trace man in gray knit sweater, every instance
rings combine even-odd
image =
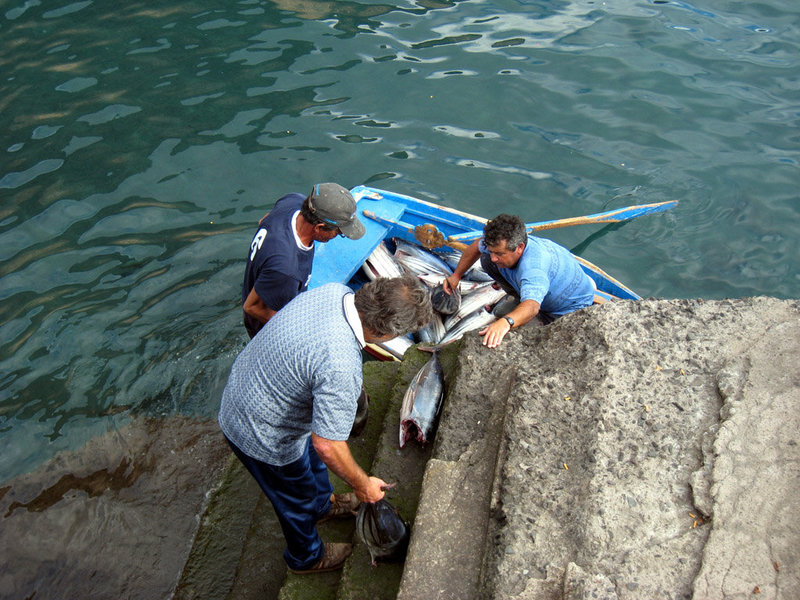
[[[374,280],[355,292],[342,284],[328,284],[301,294],[280,310],[248,344],[234,362],[223,396],[219,416],[220,426],[237,457],[243,462],[272,503],[287,541],[284,557],[290,570],[297,573],[323,572],[340,568],[353,549],[350,544],[322,543],[315,526],[320,519],[352,515],[361,502],[376,502],[384,496],[385,481],[367,474],[354,460],[347,444],[362,386],[362,349],[366,343],[382,342],[423,327],[433,318],[430,295],[415,277],[405,277]],[[328,476],[329,468],[353,488],[355,494],[334,495]]]

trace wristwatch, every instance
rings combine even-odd
[[[511,329],[513,327],[515,323],[514,319],[507,315],[502,317],[504,319],[509,323]]]

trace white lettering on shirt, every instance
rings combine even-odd
[[[267,235],[267,230],[263,228],[256,233],[251,243],[251,247],[250,262],[254,259],[256,252],[263,246],[263,242]]]

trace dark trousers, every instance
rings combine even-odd
[[[272,504],[281,526],[287,545],[283,558],[291,569],[302,570],[312,567],[324,555],[324,547],[316,528],[316,522],[330,510],[330,497],[333,491],[326,466],[317,455],[309,438],[305,452],[298,460],[280,467],[267,464],[248,456],[228,439],[229,446],[255,479]]]

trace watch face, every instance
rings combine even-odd
[[[511,317],[505,316],[504,318],[509,324],[509,325],[513,327],[514,323],[514,321]]]

